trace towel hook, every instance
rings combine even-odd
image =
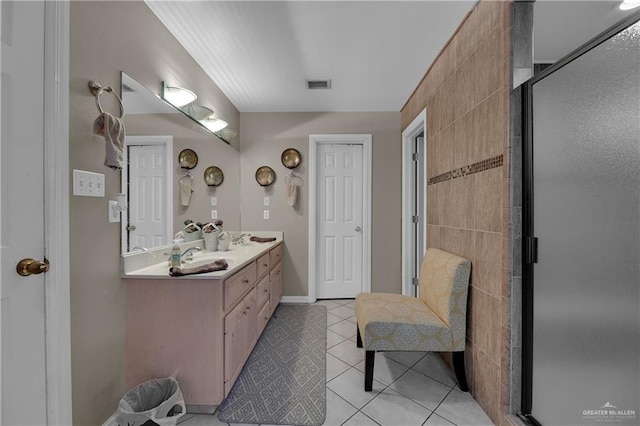
[[[101,105],[100,98],[103,92],[107,92],[112,94],[115,96],[119,103],[121,113],[118,118],[123,118],[125,114],[124,107],[122,100],[118,94],[114,91],[112,87],[104,87],[99,83],[92,80],[88,83],[90,92],[95,96],[97,108],[101,115],[105,113]]]

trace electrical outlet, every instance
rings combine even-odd
[[[117,205],[117,201],[112,200],[108,200],[108,219],[109,223],[113,223],[120,222],[121,220],[120,209],[119,211],[116,207]]]
[[[217,198],[216,196],[212,196],[210,202],[211,202],[211,206],[217,206]]]
[[[216,219],[218,218],[218,214],[217,210],[211,210],[211,219]]]
[[[95,197],[105,197],[105,175],[102,174],[73,169],[73,195]]]
[[[266,207],[268,207],[270,204],[270,197],[266,196],[264,198],[264,204],[262,204]]]
[[[270,214],[269,210],[264,210],[263,213],[263,218],[264,220],[268,220],[270,216]]]

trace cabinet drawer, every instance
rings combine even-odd
[[[258,313],[257,324],[258,322],[258,337],[260,336],[267,324],[270,318],[270,304],[266,303]]]
[[[229,279],[225,281],[224,288],[224,307],[225,311],[232,307],[235,303],[255,285],[256,281],[256,266],[255,262],[252,262]]]
[[[267,275],[258,283],[257,288],[257,305],[259,309],[265,301],[269,299],[269,276]]]
[[[281,261],[282,253],[282,245],[280,245],[270,250],[269,254],[270,258],[270,267],[274,267],[276,265]]]
[[[257,259],[257,278],[259,279],[264,276],[269,272],[270,268],[270,253],[266,253]]]

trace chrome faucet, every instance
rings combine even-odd
[[[193,252],[196,252],[201,251],[201,248],[197,246],[196,246],[186,249],[181,255],[181,260],[185,258],[186,256],[186,260],[192,260],[193,258]]]
[[[248,233],[242,233],[240,234],[232,234],[232,243],[235,244],[241,244],[243,243],[243,239],[245,236],[249,237],[252,235]]]

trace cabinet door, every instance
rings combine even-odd
[[[244,363],[244,355],[246,351],[246,335],[245,326],[246,308],[243,303],[239,303],[225,318],[224,326],[225,362],[225,396],[228,394],[235,379],[240,372]]]
[[[279,263],[270,271],[270,301],[271,313],[275,310],[280,301],[282,294],[282,284],[281,263]]]
[[[254,347],[258,337],[258,329],[257,320],[258,316],[257,299],[257,289],[254,288],[243,300],[241,303],[245,305],[246,309],[246,313],[244,321],[245,335],[245,354],[243,359],[246,360]]]
[[[270,318],[271,312],[269,303],[265,303],[263,307],[259,310],[258,315],[258,337],[260,336],[267,324]]]
[[[269,276],[267,275],[257,284],[257,305],[258,309],[261,309],[263,305],[269,298],[269,294],[270,290],[269,285]]]
[[[258,280],[267,275],[270,269],[270,253],[268,252],[263,255],[257,259],[257,276]]]

